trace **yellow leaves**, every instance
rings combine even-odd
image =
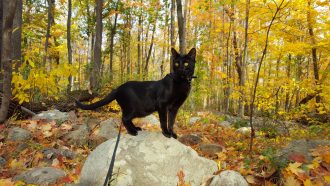
[[[8,179],[0,179],[0,186],[15,186],[15,183],[11,181],[13,179],[10,178],[6,178]]]
[[[287,186],[300,186],[301,185],[299,181],[297,180],[292,176],[291,176],[287,178],[284,185]]]
[[[288,167],[286,168],[287,170],[292,172],[293,173],[298,176],[300,174],[304,172],[303,170],[299,168],[302,164],[303,163],[294,162],[296,163],[290,163]]]

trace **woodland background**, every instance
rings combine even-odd
[[[4,1],[2,5],[2,47],[1,60],[4,96],[5,100],[2,105],[2,122],[5,115],[5,105],[12,98],[21,104],[41,102],[45,99],[58,99],[65,96],[67,91],[87,89],[97,92],[107,86],[113,88],[127,80],[157,80],[170,72],[170,47],[179,48],[182,53],[193,46],[197,48],[197,61],[196,74],[199,78],[194,81],[193,90],[184,108],[195,109],[210,109],[232,114],[249,115],[252,104],[262,114],[289,117],[294,117],[295,113],[299,113],[299,117],[311,112],[321,114],[329,113],[329,81],[328,76],[330,67],[329,60],[329,29],[329,2],[320,0],[291,1],[285,0],[257,1],[206,1],[186,0],[183,4],[179,1],[117,1],[85,0],[81,1],[69,0],[48,0]]]
[[[50,164],[47,158],[40,150],[48,147],[69,150],[78,154],[78,158],[58,156],[50,162],[51,166],[65,170],[68,174],[60,184],[77,182],[83,162],[96,145],[104,141],[94,137],[94,132],[100,130],[100,122],[110,117],[118,119],[121,114],[108,112],[121,110],[115,102],[97,112],[78,111],[74,122],[66,121],[59,127],[55,121],[23,120],[37,112],[54,108],[64,111],[74,110],[74,98],[83,101],[96,101],[124,82],[131,80],[158,80],[171,71],[171,62],[170,50],[172,46],[183,54],[194,46],[197,50],[195,75],[199,78],[193,80],[191,93],[179,112],[176,125],[178,133],[181,137],[195,133],[202,134],[202,143],[213,143],[221,146],[222,152],[208,156],[204,154],[194,145],[189,145],[201,155],[214,160],[218,163],[219,171],[229,169],[236,170],[243,174],[250,184],[259,185],[270,185],[276,183],[271,181],[273,175],[281,174],[283,183],[294,185],[324,185],[330,181],[330,146],[321,146],[311,153],[295,154],[290,158],[294,162],[284,164],[275,160],[275,152],[293,140],[293,144],[300,144],[297,139],[311,140],[322,139],[329,143],[330,135],[330,1],[324,0],[186,0],[108,0],[1,0],[0,7],[1,79],[0,138],[0,163],[5,160],[4,169],[0,169],[0,184],[14,184],[11,178],[29,168]],[[29,131],[28,147],[18,151],[22,142],[8,141],[10,132],[18,127]],[[84,134],[80,130],[81,124],[88,120],[99,120],[91,125],[91,130],[84,129]],[[80,144],[72,144],[65,138],[71,134],[78,134]],[[238,132],[241,127],[247,129],[247,136]],[[227,128],[227,124],[217,125],[224,121],[230,122],[234,126]],[[182,186],[184,174],[178,174]],[[157,131],[156,127],[147,126],[148,129]],[[313,162],[306,160],[307,154]],[[251,129],[247,128],[249,122]]]

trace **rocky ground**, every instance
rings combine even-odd
[[[329,125],[323,125],[307,127],[293,122],[276,121],[265,118],[254,118],[254,125],[257,129],[253,145],[253,152],[249,153],[250,135],[250,129],[247,124],[247,118],[242,118],[208,112],[198,112],[191,115],[180,111],[175,129],[179,135],[178,140],[164,138],[160,132],[158,116],[152,115],[145,118],[134,120],[136,124],[144,129],[135,137],[126,134],[124,129],[119,147],[115,167],[113,185],[128,185],[134,183],[138,185],[160,183],[168,185],[258,185],[274,185],[278,184],[293,185],[325,185],[330,183],[330,156]],[[63,185],[68,184],[91,185],[98,184],[102,185],[112,153],[119,126],[121,122],[118,114],[99,112],[61,112],[54,109],[40,114],[28,120],[18,121],[11,120],[5,125],[1,125],[0,132],[0,185],[49,184]]]

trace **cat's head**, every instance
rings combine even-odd
[[[182,78],[190,78],[193,76],[195,67],[196,49],[194,48],[191,49],[188,54],[182,55],[181,55],[173,48],[171,49],[172,57],[173,72],[178,75]]]

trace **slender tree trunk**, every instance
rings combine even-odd
[[[290,53],[288,57],[287,70],[287,78],[290,79],[291,73],[291,61],[292,57]],[[290,99],[290,93],[288,89],[286,93],[285,104],[285,111],[289,111],[289,105],[290,101],[289,103]]]
[[[314,75],[315,83],[317,87],[316,88],[316,89],[320,89],[318,92],[318,96],[317,94],[316,97],[316,103],[320,103],[321,102],[321,98],[319,95],[322,91],[321,90],[319,86],[319,74],[318,65],[317,54],[316,43],[313,26],[314,21],[311,14],[312,14],[312,6],[313,6],[311,1],[309,0],[308,2],[307,21],[308,27],[308,31],[310,36],[312,48],[312,58]]]
[[[182,8],[182,4],[181,0],[176,0],[177,6],[177,13],[178,25],[179,41],[179,45],[181,55],[186,53],[186,40],[185,36],[186,36],[185,24],[185,20],[183,16]]]
[[[13,22],[15,14],[16,7],[17,1],[15,0],[2,0],[3,6],[3,19],[2,30],[1,57],[3,77],[3,93],[1,105],[0,110],[0,123],[3,123],[6,119],[8,112],[10,101],[12,97],[11,85],[12,77],[12,61],[13,53],[12,49],[13,45],[12,36],[13,26]]]
[[[68,0],[68,9],[67,26],[67,42],[68,58],[68,62],[71,66],[72,62],[72,54],[71,37],[71,24],[72,8],[72,0]],[[70,92],[71,90],[72,78],[71,74],[68,79],[69,83],[68,81],[68,86],[67,91]]]
[[[91,90],[93,90],[94,91],[99,89],[100,87],[100,82],[101,78],[100,75],[100,71],[102,55],[101,51],[102,39],[102,31],[103,27],[102,22],[102,10],[103,4],[102,0],[96,0],[96,31],[95,35],[96,35],[95,39],[94,50],[94,60],[93,68],[91,76],[90,85]]]
[[[17,2],[14,20],[13,23],[14,32],[12,33],[13,47],[13,58],[15,61],[15,71],[18,72],[18,68],[20,67],[21,63],[22,54],[21,49],[21,44],[22,36],[21,38],[22,32],[22,12],[23,4],[22,0],[17,0]]]
[[[0,43],[2,46],[2,42],[3,28],[3,3],[1,0],[0,7]],[[2,70],[2,65],[1,60],[2,56],[1,58],[2,54],[2,48],[0,45],[0,73]],[[1,72],[0,74],[0,82],[1,82],[3,77],[2,76]],[[1,86],[2,84],[0,83],[0,89],[1,89],[0,91],[2,91],[2,86]]]
[[[116,10],[114,21],[114,23],[111,30],[111,34],[110,38],[111,36],[110,45],[110,80],[113,80],[113,61],[114,45],[114,39],[116,32],[117,22],[118,14],[118,10],[120,2],[120,0],[118,0],[118,3],[117,1],[115,12]]]
[[[170,21],[170,42],[171,48],[175,48],[175,6],[176,8],[175,4],[175,0],[171,0],[171,9],[170,18],[171,16]],[[173,72],[172,57],[171,55],[170,62],[170,70],[171,74]]]
[[[53,7],[55,3],[55,0],[47,0],[48,4],[48,17],[47,26],[46,35],[44,51],[43,64],[44,68],[46,66],[46,62],[48,57],[48,49],[49,45],[50,31],[52,25],[53,25],[52,21],[54,20],[53,18],[54,14],[53,13],[54,7]]]
[[[146,60],[146,63],[144,69],[144,78],[146,78],[148,74],[149,60],[150,62],[151,53],[153,48],[154,40],[154,36],[156,28],[156,24],[157,20],[155,20],[155,23],[154,23],[152,32],[151,41],[148,52]]]
[[[244,91],[245,86],[246,74],[246,67],[247,61],[248,55],[247,57],[248,43],[248,37],[249,19],[250,1],[251,0],[246,0],[246,9],[244,33],[244,44],[243,55],[243,59],[241,65],[242,73],[240,81],[241,91],[241,98],[239,108],[239,114],[240,116],[244,116],[245,110],[245,106],[244,101],[245,103],[246,97]]]
[[[140,77],[141,75],[141,58],[142,60],[141,51],[142,53],[141,48],[141,43],[142,27],[142,8],[140,8],[138,18],[138,36],[137,41],[138,39],[137,48],[138,57],[137,62],[137,72]]]
[[[252,153],[253,141],[255,134],[254,128],[253,125],[254,104],[255,102],[256,94],[259,78],[260,72],[262,65],[264,59],[266,55],[268,47],[268,43],[270,31],[274,21],[276,19],[277,15],[281,9],[282,9],[288,4],[284,5],[283,6],[284,0],[282,0],[278,6],[276,3],[276,10],[271,20],[267,29],[266,36],[265,45],[263,49],[262,55],[259,62],[258,66],[257,75],[254,83],[253,92],[250,105],[250,116],[249,120],[251,129],[250,146],[250,155]]]

